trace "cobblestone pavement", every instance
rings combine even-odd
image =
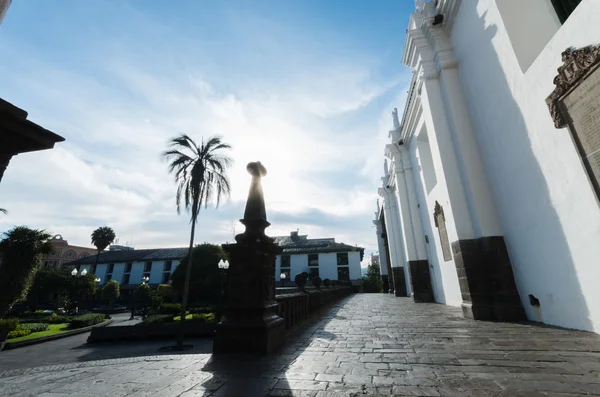
[[[407,298],[362,294],[352,296],[331,309],[317,321],[307,324],[288,335],[286,347],[277,354],[261,358],[218,356],[207,354],[161,355],[81,362],[44,367],[14,369],[0,372],[0,395],[5,396],[212,396],[334,397],[381,396],[526,396],[566,397],[584,395],[600,395],[600,335],[531,325],[481,322],[463,319],[459,309],[436,304],[414,304]]]

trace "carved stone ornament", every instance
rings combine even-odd
[[[560,112],[558,104],[559,100],[587,74],[592,69],[600,63],[600,45],[592,45],[578,49],[572,47],[565,50],[562,54],[563,65],[558,68],[558,75],[554,78],[555,89],[546,100],[548,107],[556,128],[563,128],[567,127],[567,123],[562,113]]]

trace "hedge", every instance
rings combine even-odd
[[[181,304],[167,303],[163,303],[160,307],[159,312],[162,314],[180,315],[181,314],[182,308]]]
[[[53,314],[53,315],[48,317],[41,320],[41,322],[49,324],[53,324],[70,323],[70,321],[74,318],[70,316],[59,315]]]
[[[32,333],[46,331],[49,327],[49,325],[44,323],[26,323],[20,325],[20,329],[24,330],[28,330],[32,332]]]
[[[5,332],[10,332],[15,330],[18,329],[19,325],[19,319],[17,318],[7,318],[5,319],[1,319],[0,322],[0,333]]]
[[[173,322],[173,315],[161,314],[157,315],[154,315],[146,317],[141,324],[157,324],[168,323]]]
[[[81,328],[90,326],[101,323],[103,322],[105,318],[104,314],[99,314],[95,313],[93,314],[86,314],[74,317],[70,322],[70,328],[73,329]]]
[[[25,336],[29,335],[33,332],[31,330],[27,329],[18,329],[16,330],[10,331],[8,334],[8,338],[6,339],[11,339]]]

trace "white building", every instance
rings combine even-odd
[[[364,254],[364,248],[349,245],[335,242],[335,238],[308,239],[306,235],[300,235],[296,231],[287,236],[274,237],[275,241],[283,250],[282,254],[277,256],[275,275],[276,281],[282,281],[280,276],[283,272],[288,280],[292,280],[289,285],[293,285],[294,276],[307,271],[310,278],[318,276],[322,279],[327,279],[339,281],[350,281],[354,284],[360,284],[362,279],[361,268],[360,264]]]
[[[580,48],[600,43],[600,0],[417,0],[417,11],[411,15],[404,50],[403,63],[414,71],[403,114],[394,113],[394,126],[385,149],[386,159],[380,192],[384,204],[375,215],[380,252],[385,244],[396,295],[412,295],[418,300],[462,306],[464,315],[485,320],[531,320],[569,328],[600,332],[600,265],[600,209],[593,175],[587,171],[569,130],[559,121],[554,108],[550,113],[546,100],[553,91],[557,69],[563,65],[561,54],[569,47]],[[582,61],[562,69],[559,84],[571,78],[576,70],[600,61],[600,48],[590,49]],[[572,62],[570,54],[565,53],[565,62]]]
[[[149,285],[168,284],[170,276],[182,259],[188,253],[188,248],[164,248],[160,249],[148,249],[134,250],[124,249],[110,250],[99,255],[97,269],[92,269],[96,262],[96,255],[89,256],[69,263],[65,266],[75,267],[81,270],[85,269],[94,274],[100,279],[99,285],[103,285],[110,280],[115,280],[120,283],[122,289],[133,289],[142,283],[142,278],[149,277]]]

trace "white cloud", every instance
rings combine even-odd
[[[372,102],[396,87],[405,75],[383,80],[374,73],[375,61],[365,54],[328,55],[315,39],[304,38],[294,51],[275,44],[264,35],[254,43],[269,52],[266,56],[284,67],[270,80],[259,72],[244,71],[242,65],[229,86],[223,84],[223,76],[215,75],[214,61],[193,63],[206,48],[188,56],[164,44],[190,42],[167,29],[152,50],[144,47],[137,52],[131,43],[110,41],[97,43],[98,54],[85,54],[89,68],[72,68],[35,55],[36,47],[6,44],[0,47],[4,54],[17,60],[13,66],[0,67],[3,74],[0,81],[8,85],[6,98],[30,111],[30,119],[66,137],[54,150],[18,156],[12,162],[0,187],[2,207],[10,209],[9,217],[0,218],[0,229],[6,229],[15,223],[50,229],[65,236],[72,243],[86,246],[92,229],[105,224],[112,226],[123,241],[133,239],[138,247],[187,245],[188,216],[176,216],[174,204],[175,186],[159,156],[168,139],[184,132],[197,139],[217,134],[233,145],[234,166],[230,174],[233,190],[230,204],[203,214],[197,241],[223,242],[231,239],[230,223],[240,218],[249,183],[245,166],[248,161],[262,160],[269,172],[263,184],[269,211],[300,215],[312,210],[355,221],[353,228],[331,226],[317,221],[274,224],[269,231],[272,235],[285,234],[297,228],[313,237],[334,237],[338,240],[375,249],[376,242],[370,221],[376,197],[376,190],[392,107],[366,109]],[[165,55],[165,62],[151,64],[162,51]],[[296,59],[298,63],[277,61],[275,56]],[[297,55],[298,47],[307,53],[305,60]],[[355,123],[347,122],[353,117],[361,120]],[[316,55],[309,53],[314,43]]]

